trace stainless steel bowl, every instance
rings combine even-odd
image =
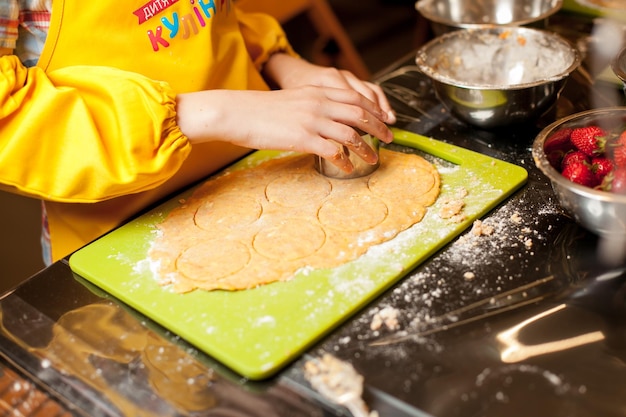
[[[626,126],[626,107],[610,107],[581,112],[566,117],[553,123],[542,130],[533,142],[532,153],[535,164],[549,179],[561,205],[577,222],[590,231],[600,236],[623,239],[626,234],[626,195],[617,194],[587,187],[575,183],[562,176],[549,162],[544,151],[544,143],[552,134],[562,129],[597,124],[607,129],[618,128]]]
[[[416,61],[418,68],[432,80],[435,92],[447,109],[461,120],[483,128],[491,128],[524,122],[540,116],[554,104],[561,92],[569,75],[581,64],[580,52],[566,40],[557,34],[539,29],[522,27],[493,27],[454,31],[437,37],[421,47],[417,52]]]
[[[419,0],[416,4],[416,8],[430,23],[434,33],[438,35],[459,29],[468,29],[489,26],[516,26],[545,27],[549,17],[561,9],[563,0],[474,0],[470,1],[452,0]]]

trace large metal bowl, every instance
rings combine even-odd
[[[581,59],[578,50],[562,37],[554,33],[534,28],[518,27],[493,27],[453,31],[437,37],[421,47],[416,54],[416,63],[419,69],[432,80],[435,92],[447,109],[461,120],[483,128],[490,128],[525,122],[538,117],[547,111],[556,101],[562,90],[569,75],[580,65]]]
[[[420,0],[415,4],[416,8],[430,23],[435,35],[440,35],[456,29],[473,29],[486,26],[519,26],[544,27],[549,17],[562,8],[562,0],[474,0],[470,1],[452,0]]]
[[[577,222],[590,231],[600,236],[622,239],[626,236],[626,195],[618,194],[591,188],[573,182],[562,176],[550,163],[544,151],[544,144],[547,138],[559,130],[597,124],[608,130],[615,129],[623,129],[626,124],[626,107],[610,107],[581,112],[568,116],[549,125],[540,132],[533,143],[532,153],[535,164],[549,179],[561,205]]]

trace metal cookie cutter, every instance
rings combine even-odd
[[[355,168],[350,174],[343,171],[329,161],[319,156],[315,156],[315,167],[322,175],[333,178],[344,179],[363,177],[370,174],[376,170],[380,164],[378,160],[375,164],[370,164],[366,162],[355,153],[351,151],[348,147],[342,145],[343,151]],[[364,142],[375,151],[378,156],[379,153],[379,140],[367,133],[359,131]]]

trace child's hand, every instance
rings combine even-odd
[[[350,173],[353,167],[339,145],[344,145],[368,163],[377,162],[377,155],[362,139],[357,129],[368,133],[386,143],[393,141],[393,135],[386,124],[395,122],[395,116],[387,99],[379,85],[359,80],[350,72],[318,66],[284,54],[277,54],[267,63],[264,73],[272,83],[283,89],[272,91],[249,91],[215,90],[178,95],[177,120],[182,131],[193,143],[220,140],[253,149],[291,150],[316,154],[330,161],[345,172]]]
[[[314,86],[303,87],[272,91],[211,90],[179,95],[177,105],[177,121],[181,131],[193,142],[224,141],[253,149],[291,150],[316,154],[327,159],[349,174],[353,167],[338,144],[346,146],[367,162],[376,163],[377,155],[362,139],[354,128],[361,129],[387,143],[391,142],[393,135],[385,123],[387,119],[386,113],[376,104],[354,90]]]
[[[377,84],[361,80],[349,71],[315,65],[303,60],[284,54],[275,54],[265,66],[264,73],[268,80],[283,89],[311,85],[348,89],[353,89],[380,106],[387,115],[386,123],[393,124],[396,120],[395,115],[382,89]]]

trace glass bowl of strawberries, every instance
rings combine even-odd
[[[600,236],[617,236],[622,237],[626,235],[626,107],[609,107],[584,111],[562,118],[543,129],[533,142],[532,153],[535,164],[549,178],[561,205],[582,226]]]

